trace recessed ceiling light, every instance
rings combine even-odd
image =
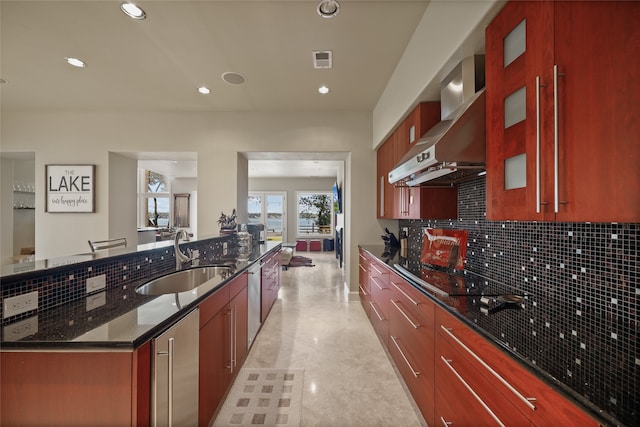
[[[222,74],[222,78],[226,83],[237,85],[244,84],[246,81],[245,77],[238,73],[232,72],[226,72]]]
[[[67,63],[75,67],[82,68],[86,67],[87,65],[85,62],[77,58],[70,57],[66,57],[64,58]]]
[[[322,94],[326,94],[329,93],[330,89],[326,86],[322,85],[324,86],[322,86],[318,88],[318,92]]]
[[[146,18],[146,13],[140,8],[136,5],[128,2],[123,2],[125,3],[121,3],[120,7],[123,12],[130,17],[137,20],[142,20]]]
[[[320,16],[324,18],[331,18],[335,16],[339,12],[340,6],[337,0],[321,0],[317,7],[317,10]]]
[[[202,94],[210,94],[210,89],[204,86],[202,86],[198,88],[198,92]]]

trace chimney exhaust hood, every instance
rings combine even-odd
[[[439,183],[451,183],[470,175],[476,175],[485,169],[485,101],[484,78],[484,56],[479,55],[467,58],[457,65],[441,84],[441,121],[424,134],[414,146],[388,175],[388,180],[391,184],[404,180],[407,186],[415,186],[428,181]]]

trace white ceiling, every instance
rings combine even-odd
[[[146,11],[147,19],[139,21],[128,18],[119,8],[120,0],[55,1],[1,0],[0,5],[0,77],[7,82],[0,85],[1,109],[156,111],[248,111],[271,112],[372,111],[430,2],[421,0],[340,0],[340,12],[332,19],[321,18],[316,11],[318,0],[237,0],[227,1],[211,0],[135,1]],[[335,176],[336,160],[322,157],[290,158],[257,154],[250,158],[249,176]],[[152,158],[146,153],[136,153],[138,159],[165,161],[157,164],[175,176],[192,174],[194,158]],[[332,50],[333,69],[313,69],[313,50]],[[247,78],[244,85],[232,85],[222,81],[221,74],[236,71]],[[89,65],[83,69],[71,67],[63,59],[70,56],[80,58]],[[203,84],[211,89],[210,95],[201,95],[196,90]],[[330,93],[322,96],[317,90],[320,85],[330,86]],[[468,29],[458,28],[451,31],[463,33]]]
[[[376,1],[342,0],[339,14],[331,19],[320,18],[316,10],[317,0],[279,1],[257,0],[137,1],[147,14],[146,20],[133,20],[121,12],[118,1],[0,1],[2,62],[1,77],[9,82],[2,85],[2,109],[91,109],[197,111],[372,111],[429,2],[396,0]],[[313,69],[312,54],[313,50],[332,50],[334,69]],[[245,85],[230,85],[220,78],[224,72],[236,72],[246,77]],[[73,68],[62,59],[69,56],[80,58],[89,65],[83,69]],[[330,86],[331,93],[321,96],[317,90],[320,85]],[[196,90],[203,84],[213,91],[208,95],[201,95]]]

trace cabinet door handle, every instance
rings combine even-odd
[[[364,296],[368,296],[367,292],[365,290],[362,286],[361,284],[359,287],[362,292]]]
[[[553,73],[554,71],[554,212],[558,214],[559,208],[558,198],[559,192],[559,174],[558,143],[559,145],[558,136],[559,131],[558,120],[558,67],[555,63]]]
[[[418,302],[413,299],[406,293],[395,283],[392,281],[391,280],[391,284],[403,295],[413,304],[417,306],[418,304],[419,306],[419,302]]]
[[[410,319],[410,318],[400,307],[395,301],[391,300],[392,303],[395,307],[405,318],[412,326],[415,329],[417,329],[421,326],[416,324]]]
[[[377,280],[377,279],[372,277],[371,279],[379,290],[381,290],[381,291],[385,289],[384,287],[381,287]]]
[[[369,265],[371,266],[370,267],[376,271],[379,275],[385,274],[377,268],[376,267],[373,263]]]
[[[174,338],[169,338],[168,343],[168,348],[169,352],[168,357],[169,370],[168,379],[168,417],[169,419],[168,426],[172,427],[173,413],[173,405],[174,383]]]
[[[532,410],[536,410],[536,406],[531,403],[536,401],[536,398],[532,397],[528,398],[523,395],[517,390],[499,374],[492,368],[483,360],[464,344],[461,340],[452,333],[452,328],[447,328],[443,325],[441,325],[441,329],[447,333],[451,338],[467,352],[472,356],[486,369],[505,386],[521,401],[528,407]]]
[[[385,319],[381,316],[380,315],[375,307],[375,305],[371,302],[369,302],[370,305],[373,310],[380,321],[384,321]]]
[[[167,396],[168,400],[167,415],[168,417],[167,426],[172,427],[173,413],[173,407],[174,361],[174,338],[172,337],[168,339],[168,351],[161,351],[155,352],[157,356],[168,356],[167,379]],[[157,392],[153,402],[154,406],[154,424],[158,422],[157,417]]]
[[[229,331],[230,354],[229,352],[230,358],[229,365],[226,367],[230,369],[230,373],[233,373],[234,363],[234,351],[233,346],[234,348],[233,326],[233,309],[229,309],[225,314],[229,316]]]
[[[359,268],[365,272],[366,272],[366,268],[362,266],[364,265],[360,264],[359,263]]]
[[[540,175],[540,122],[541,124],[540,115],[540,76],[536,76],[536,212],[539,213],[541,212]]]
[[[402,357],[416,379],[420,374],[421,373],[415,370],[414,369],[402,350],[401,349],[398,342],[396,337],[392,336],[391,337],[391,338],[394,344],[400,353]]]
[[[443,418],[445,417],[440,417],[440,421],[441,421],[444,427],[447,427],[453,424],[453,422],[449,421],[447,421]]]
[[[232,310],[232,343],[233,341],[232,350],[232,359],[233,367],[237,367],[237,314],[234,306]]]
[[[359,252],[359,257],[364,260],[366,261],[366,257],[360,253]]]
[[[558,77],[566,75],[563,73],[559,73],[557,63],[554,66],[554,212],[559,214],[559,204],[565,204],[568,202],[559,200],[559,112],[558,89]]]
[[[489,414],[501,427],[506,427],[504,424],[495,414],[473,389],[455,369],[451,364],[449,360],[445,359],[445,357],[441,355],[440,358],[451,371],[465,387],[474,397]]]

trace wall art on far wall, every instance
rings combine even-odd
[[[46,200],[45,211],[51,213],[91,213],[95,212],[95,165],[46,165],[45,175],[46,179]]]

